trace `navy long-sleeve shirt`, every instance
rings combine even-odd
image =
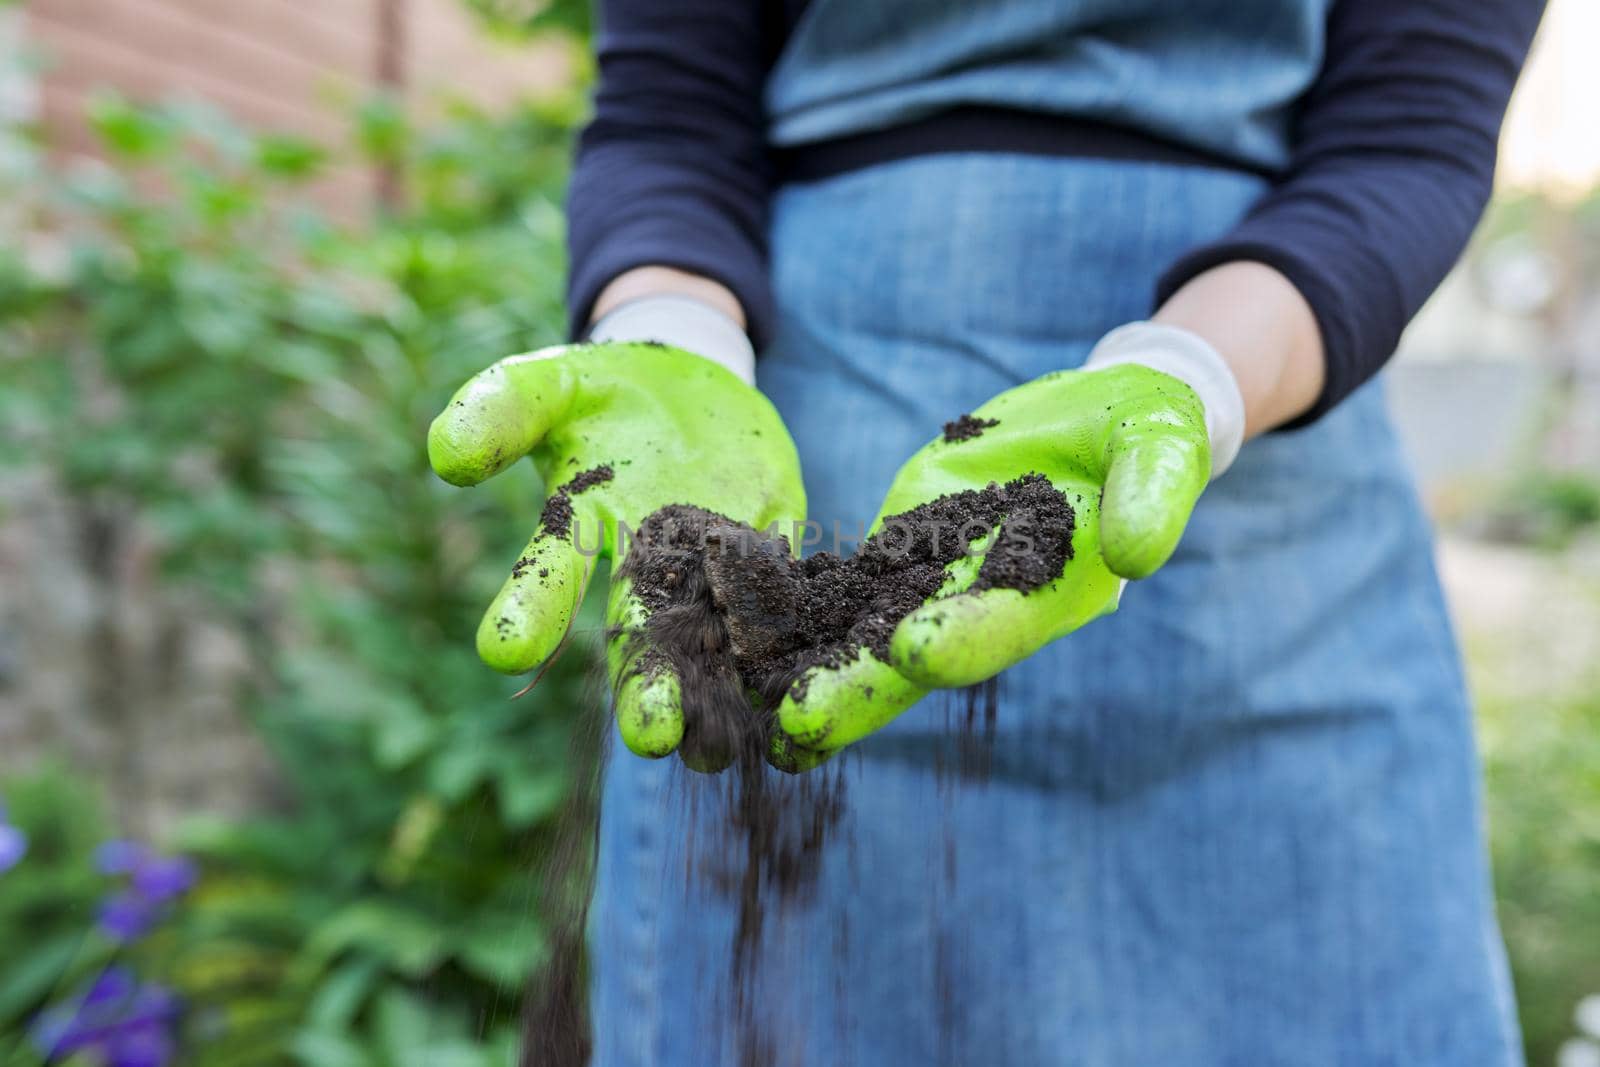
[[[1284,274],[1308,300],[1321,331],[1327,367],[1324,391],[1300,424],[1318,417],[1377,371],[1394,350],[1401,332],[1459,255],[1489,197],[1502,115],[1544,6],[1541,0],[1334,0],[1323,23],[1316,0],[1262,0],[1258,11],[1228,27],[1237,0],[1211,12],[1176,4],[1172,18],[1114,27],[1057,21],[1053,51],[1037,44],[1053,27],[1016,21],[1021,39],[1009,54],[986,22],[981,64],[963,57],[923,76],[958,87],[944,94],[914,84],[919,72],[882,55],[901,40],[938,58],[938,46],[889,20],[854,43],[873,54],[857,84],[834,70],[816,81],[834,94],[795,90],[791,68],[858,29],[802,22],[807,0],[602,0],[596,116],[583,134],[569,198],[570,304],[574,332],[580,332],[601,289],[622,271],[648,264],[673,266],[719,280],[739,298],[758,348],[770,337],[775,313],[765,262],[767,202],[775,181],[806,179],[909,154],[964,149],[1106,155],[1239,167],[1268,175],[1273,185],[1231,233],[1183,255],[1158,281],[1156,305],[1206,268],[1238,259],[1264,262]],[[1108,40],[1126,57],[1180,70],[1185,39],[1232,33],[1265,64],[1255,82],[1287,98],[1240,99],[1226,91],[1187,90],[1166,107],[1103,88]],[[1012,5],[1007,14],[1072,11],[1072,5]],[[1309,58],[1303,85],[1282,74],[1301,53]],[[973,26],[980,4],[946,9]],[[868,10],[859,4],[834,12],[837,19]],[[984,82],[982,63],[994,64],[997,77]],[[874,69],[888,69],[880,85],[869,80]]]

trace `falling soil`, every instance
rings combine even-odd
[[[534,972],[523,1004],[523,1067],[582,1067],[589,1062],[593,1041],[588,1012],[584,949],[585,930],[597,856],[601,775],[612,732],[604,700],[588,700],[575,719],[566,762],[574,777],[557,815],[554,832],[541,862],[535,864],[537,911],[546,926],[548,955],[543,965]]]
[[[943,440],[947,443],[957,443],[978,437],[987,429],[999,425],[999,419],[981,419],[969,414],[963,414],[956,419],[945,423],[943,427]]]
[[[1057,577],[1072,556],[1073,511],[1063,494],[1037,473],[1010,482],[944,496],[891,518],[848,559],[825,553],[796,561],[787,541],[690,505],[670,505],[645,518],[615,578],[628,578],[649,613],[643,636],[629,652],[631,672],[675,671],[680,680],[686,732],[678,750],[684,765],[700,772],[734,770],[718,777],[689,775],[687,793],[715,801],[728,817],[716,843],[690,843],[690,874],[733,901],[738,913],[730,964],[731,1018],[725,1019],[745,1067],[773,1065],[777,1046],[752,1001],[752,972],[770,910],[805,901],[816,885],[828,841],[846,813],[845,779],[837,760],[805,774],[785,775],[768,766],[779,704],[786,693],[804,699],[806,670],[844,666],[865,650],[885,659],[896,624],[946,586],[948,565],[976,550],[984,552],[969,590],[1004,588],[1029,593]],[[524,1064],[575,1067],[587,1061],[590,1034],[582,1008],[581,946],[586,907],[568,902],[553,934],[552,960],[527,1003]],[[569,886],[572,865],[592,869],[593,839],[569,828],[558,877],[547,871],[543,880]],[[992,734],[996,702],[992,683],[969,694],[964,731]],[[574,478],[560,493],[570,522],[570,494],[611,477],[604,466]],[[589,791],[574,809],[587,817],[598,809],[597,779],[579,766]],[[972,424],[956,440],[975,436],[991,423],[962,416]],[[554,530],[548,503],[544,523]]]

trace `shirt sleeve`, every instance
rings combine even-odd
[[[1289,426],[1311,423],[1378,371],[1392,354],[1406,325],[1459,257],[1489,198],[1502,117],[1544,7],[1544,0],[1336,0],[1328,19],[1324,66],[1298,110],[1289,169],[1238,226],[1219,240],[1186,253],[1157,283],[1158,304],[1206,269],[1235,260],[1259,261],[1280,271],[1305,295],[1319,325],[1326,359],[1325,388],[1312,409]]]
[[[650,264],[676,267],[720,281],[741,301],[757,349],[770,337],[775,311],[766,271],[766,223],[771,180],[762,104],[763,87],[776,50],[775,4],[721,0],[601,0],[596,48],[599,77],[592,121],[582,133],[568,196],[569,306],[572,335],[582,336],[599,293],[614,277],[632,268]]]

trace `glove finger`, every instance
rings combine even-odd
[[[854,659],[838,667],[815,667],[805,672],[784,697],[778,709],[778,725],[793,746],[819,753],[836,751],[884,726],[925,695],[925,691],[868,650],[863,648]],[[797,690],[803,695],[799,700],[794,696]]]
[[[795,744],[792,740],[780,730],[774,732],[768,755],[769,764],[779,770],[792,774],[805,773],[829,761],[840,750],[818,751],[804,748]]]
[[[619,734],[629,750],[639,756],[655,759],[663,758],[678,748],[683,738],[685,726],[681,703],[681,684],[678,676],[665,657],[646,657],[639,669],[627,675],[616,690],[616,715]]]
[[[617,725],[624,744],[635,754],[649,758],[663,758],[678,748],[685,732],[685,717],[682,709],[681,680],[666,656],[652,647],[646,631],[647,609],[634,593],[631,579],[613,577],[607,607],[608,634],[607,653],[608,675],[614,696]]]
[[[428,452],[432,467],[443,480],[458,486],[473,486],[511,465],[533,448],[564,415],[573,395],[572,378],[561,348],[551,348],[503,359],[473,377],[459,389],[428,429]]]
[[[540,527],[484,615],[477,634],[477,649],[482,660],[491,667],[506,674],[522,673],[540,665],[557,650],[565,636],[594,571],[595,558],[580,552],[574,539]]]
[[[914,683],[930,689],[963,687],[984,681],[1026,658],[1045,645],[1116,608],[1120,582],[1102,566],[1080,567],[1068,564],[1070,573],[1028,593],[1002,588],[960,593],[935,600],[906,616],[897,627],[890,646],[890,659],[896,669]]]
[[[990,537],[981,556],[965,555],[946,567],[947,579],[939,594],[901,620],[890,640],[889,660],[900,673],[926,689],[964,687],[985,681],[1063,635],[1116,608],[1122,582],[1106,568],[1101,552],[1100,529],[1093,500],[1078,494],[1079,508],[1071,537],[1071,554],[1065,554],[1055,578],[1026,592],[1013,588],[995,587],[972,591],[973,580],[994,562],[1003,575],[1013,562],[995,553],[1035,552],[1007,536]],[[1029,576],[1039,557],[1029,559]]]
[[[1102,497],[1100,520],[1101,551],[1107,566],[1115,573],[1131,580],[1146,577],[1165,563],[1175,549],[1194,506],[1209,477],[1209,451],[1202,439],[1145,429],[1136,438],[1111,443],[1111,460]]]

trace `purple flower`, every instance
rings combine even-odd
[[[137,988],[137,980],[126,966],[112,965],[102,972],[82,995],[76,1005],[62,1005],[45,1012],[36,1022],[33,1032],[34,1040],[45,1055],[64,1056],[91,1046],[97,1038],[93,1022],[115,1012],[132,997]]]
[[[113,840],[103,844],[97,851],[97,864],[102,873],[127,877],[127,884],[102,903],[99,919],[102,929],[114,939],[125,942],[141,937],[162,915],[163,906],[188,891],[196,881],[197,871],[194,861],[182,856],[161,856],[140,843],[126,840]]]
[[[101,873],[109,875],[123,875],[132,874],[140,864],[144,862],[150,853],[145,846],[137,842],[119,839],[105,842],[96,850],[96,864]]]
[[[168,1027],[160,1024],[148,1023],[127,1030],[107,1045],[107,1067],[163,1067],[173,1056],[174,1044]]]
[[[156,919],[159,905],[136,891],[124,891],[112,895],[102,902],[98,918],[100,927],[113,939],[123,942],[133,941],[146,932]]]
[[[3,821],[3,813],[0,813],[0,873],[7,871],[18,864],[26,854],[28,849],[28,837],[20,828]]]
[[[137,980],[129,968],[121,965],[112,965],[100,974],[85,993],[83,1000],[84,1006],[88,1008],[102,1008],[106,1006],[119,1004],[132,996],[137,988]]]
[[[153,855],[145,857],[133,870],[132,884],[134,889],[152,903],[161,903],[182,895],[190,889],[196,880],[196,867],[192,860],[185,857],[162,857]]]
[[[59,1005],[46,1011],[36,1020],[31,1032],[35,1045],[46,1059],[55,1063],[81,1052],[92,1052],[105,1067],[164,1067],[175,1051],[173,1030],[181,1009],[176,997],[164,987],[154,984],[139,984],[128,968],[114,965],[103,972],[75,1003]]]

